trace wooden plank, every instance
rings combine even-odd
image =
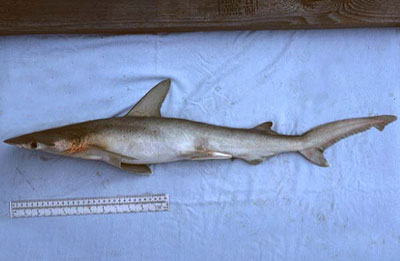
[[[68,33],[135,33],[158,32],[223,30],[235,30],[284,29],[366,27],[400,26],[400,0],[394,0],[200,0],[106,0],[1,0],[0,5],[0,34]]]

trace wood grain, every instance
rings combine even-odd
[[[204,0],[200,1],[190,0],[65,0],[1,0],[0,5],[0,34],[70,33],[141,33],[187,31],[229,30],[290,29],[334,28],[400,26],[400,0],[249,0]]]

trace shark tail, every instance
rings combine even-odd
[[[381,116],[377,116],[360,118],[356,118],[337,121],[325,124],[312,129],[304,134],[302,136],[306,145],[306,149],[299,151],[299,153],[311,162],[319,166],[328,167],[329,165],[323,154],[324,150],[335,143],[347,137],[367,130],[373,127],[383,132],[384,127],[398,118],[392,115],[383,115]]]

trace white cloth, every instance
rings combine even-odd
[[[400,157],[399,122],[394,122],[381,132],[374,129],[339,142],[325,152],[331,168],[318,167],[296,154],[282,154],[256,166],[237,160],[169,163],[152,166],[154,174],[149,177],[134,176],[101,162],[62,157],[0,145],[0,259],[5,260],[89,260],[373,260],[397,260],[400,255]],[[400,29],[355,29],[341,30],[231,32],[106,36],[22,36],[0,37],[0,136],[2,140],[18,135],[77,122],[108,117],[125,112],[133,105],[155,84],[168,77],[172,79],[172,88],[162,108],[163,115],[235,127],[251,127],[266,121],[274,121],[274,130],[286,134],[300,134],[319,124],[346,118],[385,114],[400,115]],[[169,212],[27,219],[10,219],[8,215],[9,200],[129,195],[144,193],[169,193],[171,202]]]

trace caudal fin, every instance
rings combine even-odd
[[[367,130],[373,127],[383,132],[384,127],[398,118],[392,115],[384,115],[380,116],[349,119],[328,123],[314,128],[302,135],[304,138],[307,148],[298,152],[312,163],[325,167],[330,166],[323,154],[324,150],[340,140],[347,137]]]

